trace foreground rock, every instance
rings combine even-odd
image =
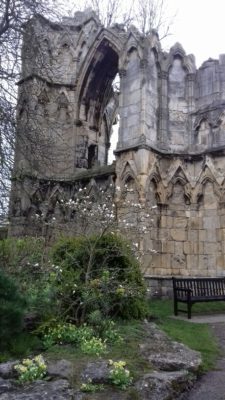
[[[60,379],[62,380],[57,380],[49,382],[40,381],[36,381],[35,383],[22,388],[20,387],[15,387],[9,391],[5,393],[0,395],[0,400],[60,400],[70,400],[74,399],[73,395],[73,391],[69,388],[69,381]]]
[[[195,380],[194,376],[191,377],[188,371],[162,372],[155,371],[155,372],[148,374],[144,375],[143,378],[138,381],[135,386],[139,395],[141,400],[161,400],[176,399],[180,393],[184,392],[188,388],[192,385]]]
[[[140,345],[140,350],[143,357],[149,361],[154,368],[165,371],[175,371],[186,370],[190,372],[197,372],[201,364],[201,356],[199,352],[190,349],[183,344],[177,342],[171,341],[165,333],[159,330],[155,324],[151,323],[146,323],[146,335],[147,335],[145,343]]]
[[[48,377],[49,381],[38,381],[32,384],[22,387],[16,384],[14,366],[16,362],[9,362],[0,364],[0,400],[106,400],[130,400],[134,399],[145,400],[165,400],[178,398],[181,394],[192,386],[195,380],[195,375],[201,363],[201,358],[199,353],[191,350],[185,346],[169,339],[166,334],[160,331],[155,324],[146,322],[144,326],[145,328],[145,342],[140,345],[140,352],[143,358],[148,362],[150,372],[142,377],[129,388],[125,391],[121,391],[109,385],[109,367],[108,362],[104,360],[100,360],[87,363],[80,372],[77,372],[76,363],[66,360],[62,360],[48,363]],[[102,383],[105,385],[105,391],[93,394],[80,392],[80,385],[87,382],[91,382],[95,384]]]

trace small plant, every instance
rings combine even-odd
[[[109,360],[109,364],[111,368],[109,375],[111,382],[118,387],[123,390],[125,389],[132,383],[133,379],[130,374],[130,371],[126,368],[126,362],[121,360],[119,361],[115,361]]]
[[[104,390],[104,385],[102,384],[93,384],[90,379],[90,381],[86,383],[83,383],[80,388],[81,391],[84,392],[90,393],[94,393]]]
[[[24,359],[21,364],[18,364],[14,367],[18,374],[18,382],[21,384],[32,382],[38,379],[42,379],[46,374],[47,370],[47,367],[43,358],[42,355],[38,355],[32,359]]]
[[[107,349],[106,342],[100,338],[92,337],[91,339],[87,340],[88,339],[83,339],[81,342],[81,351],[86,354],[99,356],[102,354],[106,353]]]
[[[115,328],[115,322],[111,320],[108,320],[103,326],[105,328],[102,333],[102,337],[108,342],[114,344],[119,344],[123,343],[124,340],[117,330]]]
[[[43,343],[46,348],[48,348],[56,344],[67,344],[69,343],[74,344],[78,344],[85,339],[88,340],[93,336],[93,329],[85,325],[79,328],[72,324],[68,323],[63,323],[65,324],[56,324],[58,325],[52,327],[48,327],[46,333],[44,333],[43,339]],[[46,331],[46,328],[43,329]]]

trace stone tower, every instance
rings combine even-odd
[[[43,215],[46,221],[55,214],[65,224],[73,226],[73,221],[60,214],[60,210],[57,206],[60,196],[73,197],[82,181],[88,183],[91,190],[102,184],[106,187],[115,182],[120,189],[117,195],[118,206],[122,213],[132,214],[132,208],[124,210],[124,187],[132,188],[132,200],[140,203],[151,217],[148,232],[139,235],[138,239],[144,250],[153,250],[145,259],[145,274],[152,278],[166,279],[172,275],[216,276],[225,274],[224,248],[225,242],[225,56],[220,56],[219,60],[208,59],[197,71],[193,55],[187,55],[179,43],[175,44],[168,53],[162,51],[156,31],[144,38],[133,26],[126,32],[123,26],[117,24],[105,30],[91,9],[83,13],[77,12],[74,18],[66,18],[58,25],[38,16],[28,22],[24,39],[22,76],[19,85],[18,116],[18,132],[10,210],[11,235],[19,235],[40,233],[31,218],[35,214]],[[106,165],[112,127],[118,112],[120,117],[119,138],[116,150],[116,162],[112,165]],[[120,91],[113,90],[113,82],[117,74],[120,78]],[[135,216],[137,227],[140,222],[140,216]]]

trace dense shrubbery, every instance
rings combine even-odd
[[[39,266],[43,264],[45,259],[45,242],[43,238],[37,238],[27,237],[19,239],[11,238],[3,240],[0,240],[0,252],[1,268],[21,280],[21,282],[28,272],[32,272],[34,279],[39,270]]]
[[[22,330],[23,320],[24,313],[26,305],[25,299],[19,294],[16,284],[14,283],[12,279],[5,275],[1,269],[0,271],[0,347],[3,348],[9,342],[9,338],[11,338],[17,334]]]
[[[16,281],[21,294],[26,297],[27,303],[27,308],[29,312],[36,315],[37,319],[47,319],[54,315],[56,305],[55,302],[55,295],[54,286],[50,283],[51,265],[48,255],[49,250],[46,246],[43,238],[37,238],[25,237],[27,238],[17,239],[11,238],[4,240],[0,240],[0,256],[2,269]]]
[[[111,234],[107,234],[100,237],[96,236],[63,239],[54,246],[53,253],[53,260],[56,272],[55,277],[59,295],[61,299],[62,312],[72,320],[76,322],[92,321],[96,315],[96,310],[103,318],[112,317],[121,317],[126,319],[133,318],[143,318],[146,314],[145,286],[138,262],[132,254],[128,242],[118,236]]]
[[[39,335],[45,348],[45,341],[55,345],[54,334],[58,334],[58,327],[69,322],[80,326],[85,322],[91,326],[97,341],[101,340],[113,343],[119,341],[120,337],[112,327],[112,318],[141,319],[146,315],[147,309],[145,294],[145,286],[139,264],[133,254],[127,241],[114,234],[105,234],[61,239],[50,249],[46,250],[43,239],[27,238],[17,240],[9,239],[0,242],[0,256],[4,271],[10,278],[1,273],[0,278],[0,340],[12,336],[21,329],[26,300],[26,311],[31,319],[33,328],[40,332],[41,327],[50,326],[51,332],[45,331],[45,337]],[[60,332],[61,337],[72,333],[66,329],[65,333]],[[92,349],[93,343],[86,342],[85,346]],[[79,330],[75,330],[76,335],[76,341]],[[17,283],[17,288],[13,282]],[[95,346],[100,345],[96,342]]]

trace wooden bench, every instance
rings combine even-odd
[[[223,301],[225,301],[225,278],[176,278],[172,277],[173,283],[174,307],[174,313],[176,317],[178,315],[178,311],[188,313],[188,319],[191,319],[191,313],[192,305],[198,302]],[[178,309],[178,304],[179,302],[187,304],[187,310]]]

